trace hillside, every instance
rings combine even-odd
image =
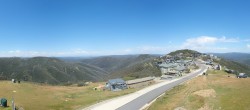
[[[114,56],[106,56],[91,58],[87,59],[83,59],[82,62],[82,63],[96,66],[101,68],[105,70],[110,72],[118,70],[123,67],[130,64],[130,63],[134,63],[134,61],[133,60],[138,56],[132,55],[118,55]]]
[[[131,65],[124,68],[118,71],[113,72],[112,74],[111,72],[111,76],[112,78],[117,77],[122,77],[127,78],[125,77],[134,78],[138,78],[150,76],[159,76],[161,75],[161,71],[160,70],[155,64],[153,61],[154,60],[151,60],[147,61]]]
[[[69,63],[59,60],[55,58],[39,57],[35,57],[33,58],[0,58],[0,77],[3,79],[7,79],[9,80],[13,78],[16,79],[21,80],[25,80],[35,82],[39,82],[52,84],[56,84],[69,82],[86,81],[99,81],[105,79],[106,76],[107,78],[107,72],[97,67],[85,64]]]
[[[243,73],[241,72],[248,74],[250,77],[250,66],[248,65],[233,61],[224,59],[220,59],[219,61],[215,61],[217,62],[223,66],[226,66],[226,68],[234,70],[236,70],[237,73]]]
[[[239,53],[233,52],[235,53],[211,53],[222,58],[235,61],[241,63],[245,64],[250,65],[250,54],[248,53]]]
[[[13,78],[20,80],[25,80],[33,82],[55,84],[61,84],[69,82],[88,81],[102,81],[106,80],[110,78],[123,77],[134,77],[134,78],[150,76],[155,76],[160,75],[160,70],[154,65],[153,60],[157,56],[153,55],[118,55],[114,56],[109,56],[86,58],[79,57],[73,58],[75,57],[67,58],[63,58],[57,59],[59,58],[38,57],[30,58],[0,58],[0,79],[7,79],[9,80]]]
[[[200,55],[201,53],[194,50],[184,49],[180,50],[177,50],[169,53],[168,55],[174,56],[182,54],[181,55],[184,57],[193,57],[195,55]]]
[[[110,78],[121,77],[134,77],[138,78],[139,77],[152,76],[156,76],[160,75],[160,71],[154,64],[153,59],[157,57],[157,55],[153,55],[143,54],[141,55],[125,55],[107,56],[94,58],[82,60],[82,63],[85,64],[93,65],[103,69],[111,73],[109,76]]]

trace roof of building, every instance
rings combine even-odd
[[[174,67],[178,65],[177,63],[163,63],[158,66],[168,68]]]
[[[168,75],[162,75],[161,78],[166,79],[170,78],[174,78],[176,76]]]
[[[175,70],[181,71],[186,69],[186,67],[182,66],[178,66],[174,68],[177,69]]]
[[[239,73],[239,76],[244,76],[246,74],[244,73]]]
[[[119,78],[115,79],[111,79],[107,81],[112,84],[122,83],[126,83],[123,79]]]

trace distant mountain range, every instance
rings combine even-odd
[[[0,58],[0,77],[2,78],[11,79],[13,78],[19,80],[26,80],[34,82],[39,82],[53,84],[57,84],[69,82],[86,81],[99,81],[103,80],[108,76],[108,72],[105,71],[100,68],[93,66],[85,64],[79,63],[69,63],[55,58],[39,57],[36,57],[32,58]]]
[[[216,55],[217,56],[225,59],[230,60],[244,64],[250,65],[250,53],[241,53],[234,52],[230,53],[210,53]]]
[[[73,82],[74,83],[80,81],[103,81],[112,78],[129,76],[134,77],[141,77],[160,74],[160,72],[151,62],[153,58],[158,57],[154,55],[119,55],[117,56],[91,57],[87,58],[79,57],[73,57],[53,58],[45,57],[23,58],[17,58],[19,57],[11,58],[0,58],[0,79],[7,79],[9,80],[13,78],[19,80],[25,80],[33,82],[55,84],[61,84],[69,82]],[[148,67],[147,63],[154,66]]]
[[[20,80],[25,80],[33,82],[45,83],[54,84],[62,84],[70,82],[74,83],[81,81],[104,81],[113,78],[121,77],[124,78],[128,77],[131,78],[137,78],[149,76],[160,76],[161,74],[160,69],[157,67],[156,62],[160,57],[160,55],[155,55],[144,54],[140,55],[115,55],[111,56],[91,57],[67,57],[51,58],[45,57],[23,58],[0,58],[0,79],[7,79],[9,80],[13,78]],[[223,54],[213,53],[215,55],[224,58],[219,63],[231,69],[250,74],[250,54],[238,53],[227,53]],[[170,53],[167,55],[180,55],[180,53],[185,56],[189,57],[196,54],[202,54],[200,52],[184,49],[186,50],[178,50]]]

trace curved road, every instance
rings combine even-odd
[[[190,79],[195,77],[200,74],[201,74],[207,70],[207,66],[200,64],[197,63],[200,68],[200,69],[187,75],[180,78],[169,81],[163,82],[149,87],[128,95],[123,96],[116,98],[107,100],[103,102],[95,104],[91,106],[84,109],[82,110],[106,110],[104,109],[111,110],[138,110],[142,108],[149,103],[155,99],[166,91],[169,90],[175,86],[176,86]]]
[[[166,91],[169,90],[175,86],[176,86],[196,76],[199,74],[202,74],[205,70],[206,72],[207,67],[205,65],[201,65],[200,63],[200,70],[196,72],[184,77],[181,79],[163,86],[155,89],[137,98],[122,106],[117,109],[118,110],[138,110],[140,109],[145,105],[149,103],[156,98],[162,94]]]

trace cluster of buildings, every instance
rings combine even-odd
[[[160,62],[157,62],[157,64],[161,71],[162,75],[161,79],[162,78],[170,78],[172,76],[182,76],[183,73],[191,71],[190,70],[190,66],[196,65],[192,57],[188,58],[182,58],[184,57],[180,55],[172,57],[173,56],[167,55],[166,57],[162,58],[164,60]]]
[[[211,66],[211,69],[218,70],[222,70],[222,68],[220,64],[214,62],[214,60],[220,60],[218,57],[212,54],[208,55],[205,54],[201,56],[206,58],[206,59],[204,63],[207,65]]]
[[[213,62],[214,61],[209,60],[204,63],[209,66],[210,66],[211,69],[218,70],[222,70],[222,69],[221,65]]]

